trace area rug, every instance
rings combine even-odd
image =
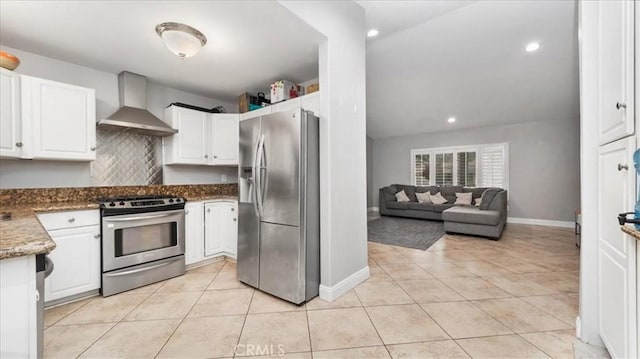
[[[368,222],[368,240],[373,242],[416,249],[426,250],[445,234],[443,222],[392,217],[382,217]]]

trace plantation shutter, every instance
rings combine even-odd
[[[506,183],[505,178],[506,178],[505,159],[506,155],[504,146],[494,146],[490,147],[484,147],[481,151],[480,163],[481,181],[481,187],[494,187],[505,188]]]

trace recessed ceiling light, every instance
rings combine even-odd
[[[528,43],[525,48],[526,52],[534,52],[538,50],[541,46],[539,42],[530,42],[532,43]]]
[[[378,35],[379,33],[380,32],[376,29],[370,29],[367,33],[367,37],[374,37]]]
[[[447,123],[454,123],[456,122],[456,118],[454,117],[449,117],[447,121],[449,122]]]

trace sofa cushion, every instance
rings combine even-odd
[[[428,192],[423,193],[417,192],[415,194],[417,198],[419,203],[426,203],[431,204],[430,193]]]
[[[395,194],[395,196],[397,200],[397,202],[408,202],[411,200],[407,196],[404,190],[401,190],[401,191]]]
[[[456,193],[456,200],[454,204],[461,205],[471,205],[472,203],[472,197],[473,193]]]
[[[435,194],[440,191],[438,186],[417,186],[415,190],[416,193],[423,193],[428,192],[432,194]]]
[[[393,186],[386,186],[388,187],[384,187],[381,189],[384,196],[385,201],[389,202],[390,201],[396,201],[395,193],[397,193],[398,192],[396,188]]]
[[[489,210],[482,210],[476,207],[460,206],[456,206],[442,211],[442,217],[443,221],[463,223],[486,225],[499,225],[501,217],[499,211]]]
[[[392,209],[399,209],[403,210],[408,209],[408,204],[412,202],[399,202],[395,201],[397,202],[387,202],[387,208]]]
[[[446,210],[455,206],[455,205],[451,203],[446,203],[448,204],[433,204],[432,207],[432,211],[436,212],[441,213]]]
[[[444,198],[440,192],[439,192],[434,195],[429,194],[430,201],[434,204],[442,204],[449,203],[449,202],[446,198]],[[450,203],[454,203],[452,202],[450,202]]]
[[[429,211],[433,211],[433,207],[434,205],[430,203],[415,203],[412,202],[408,203],[408,209],[414,210]]]
[[[503,190],[499,188],[489,188],[483,192],[480,206],[479,207],[481,210],[485,210],[489,208],[491,204],[491,203],[497,194]]]
[[[394,184],[393,186],[397,189],[397,192],[404,190],[405,194],[406,194],[410,201],[417,202],[417,197],[416,199],[415,193],[416,187],[411,185]]]
[[[447,199],[448,203],[454,203],[456,199],[455,193],[462,193],[463,191],[463,187],[461,186],[450,186],[446,185],[448,186],[440,186],[439,189],[440,192],[445,199]]]
[[[487,188],[481,187],[465,187],[464,189],[463,187],[463,192],[466,193],[470,192],[473,193],[473,196],[471,197],[475,198],[473,199],[480,198],[484,192]]]

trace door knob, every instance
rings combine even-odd
[[[629,169],[628,165],[618,164],[618,171],[627,170]]]
[[[22,147],[23,145],[23,143],[22,142],[18,142],[14,145],[16,145],[16,147]]]
[[[626,103],[621,102],[617,102],[616,104],[616,108],[619,110],[623,108],[626,109],[627,106]]]

